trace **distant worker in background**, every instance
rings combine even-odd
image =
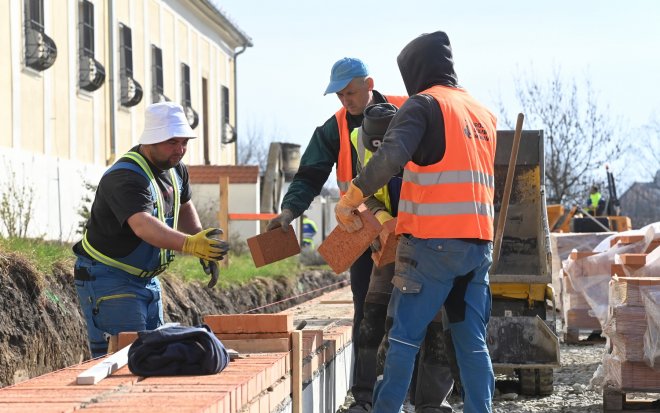
[[[117,160],[105,173],[99,183],[82,239],[72,247],[77,259],[74,269],[74,279],[82,311],[86,321],[92,358],[107,354],[109,336],[126,331],[154,330],[163,324],[161,285],[157,275],[163,272],[174,258],[173,251],[181,251],[198,257],[205,272],[211,276],[210,287],[218,280],[218,261],[223,259],[228,250],[227,244],[216,237],[223,232],[216,227],[203,230],[192,200],[187,168],[181,161],[186,152],[188,141],[195,137],[181,106],[171,102],[151,104],[146,108],[144,131],[139,140],[139,144]]]
[[[364,305],[364,317],[359,327],[360,340],[358,352],[363,370],[357,377],[364,382],[355,383],[359,388],[374,388],[377,376],[382,374],[388,343],[386,335],[392,325],[392,314],[388,314],[388,305],[392,294],[395,265],[391,263],[378,267],[374,265]],[[410,401],[415,407],[415,413],[436,413],[453,411],[447,400],[452,391],[454,383],[449,365],[449,356],[454,360],[450,336],[444,330],[440,313],[429,325],[420,351],[417,372],[410,387]],[[382,144],[383,137],[398,108],[390,103],[379,103],[367,107],[364,112],[364,119],[360,128],[354,130],[351,136],[351,141],[356,148],[359,160],[357,167],[359,173]],[[402,183],[403,169],[394,176],[387,183],[366,200],[365,204],[382,225],[397,216]],[[371,248],[377,252],[382,247],[377,237]]]
[[[266,230],[272,230],[279,227],[286,231],[289,224],[307,210],[315,197],[319,195],[333,168],[336,163],[337,182],[341,195],[345,192],[356,173],[357,154],[350,140],[350,133],[362,123],[364,110],[369,104],[389,102],[399,106],[406,100],[408,96],[393,96],[383,95],[374,89],[374,79],[370,77],[366,65],[359,59],[346,57],[335,62],[331,70],[330,81],[323,95],[335,93],[343,106],[322,125],[316,128],[301,159],[299,168],[283,199],[280,214],[269,222]],[[363,382],[356,377],[362,371],[358,354],[359,338],[359,328],[363,315],[363,306],[368,287],[373,264],[370,248],[350,267],[350,278],[354,307],[352,338],[354,356],[353,383]],[[371,408],[372,396],[372,388],[362,389],[354,385],[351,389],[355,401],[348,412],[367,412]]]
[[[586,211],[590,214],[594,216],[598,216],[603,214],[605,207],[606,203],[601,194],[597,185],[593,185],[591,188],[587,205]]]
[[[373,413],[399,413],[412,379],[415,359],[429,326],[444,305],[460,371],[464,404],[463,411],[467,413],[491,413],[495,384],[494,373],[486,341],[488,323],[491,311],[491,297],[488,272],[492,263],[494,206],[494,163],[496,143],[496,117],[458,84],[449,38],[446,33],[438,31],[419,36],[406,45],[398,56],[397,61],[405,86],[411,97],[401,107],[392,120],[379,149],[351,184],[334,209],[338,223],[349,232],[361,229],[362,223],[354,210],[403,168],[403,180],[398,208],[396,233],[400,234],[395,263],[394,287],[389,305],[393,319],[382,379],[375,385]]]
[[[302,239],[301,248],[314,249],[315,247],[313,239],[318,230],[316,225],[314,221],[310,219],[307,215],[303,214],[302,217]]]

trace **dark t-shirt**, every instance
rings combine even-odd
[[[136,213],[143,212],[152,213],[156,203],[152,198],[149,181],[142,175],[134,171],[126,169],[116,169],[102,177],[99,183],[91,210],[90,217],[86,225],[88,240],[93,247],[103,254],[113,258],[123,257],[131,253],[141,241],[135,234],[127,223],[128,218]],[[166,217],[173,217],[174,190],[170,177],[169,171],[162,171],[146,160],[157,182],[163,196],[164,208]],[[183,163],[179,163],[175,168],[176,172],[182,180],[181,205],[191,200],[191,193],[187,169]],[[87,256],[80,242],[74,246],[74,252]],[[134,163],[131,159],[123,157],[122,161]],[[139,145],[130,150],[137,152]]]

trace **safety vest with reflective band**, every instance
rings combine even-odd
[[[351,133],[351,143],[356,150],[360,164],[364,167],[369,161],[373,155],[371,151],[367,150],[362,141],[360,134],[361,128],[355,128]],[[384,185],[373,194],[375,198],[382,202],[387,210],[391,214],[393,212],[389,194],[388,185]]]
[[[120,258],[112,258],[105,255],[92,246],[87,237],[87,231],[84,232],[82,243],[83,249],[95,260],[111,267],[117,268],[138,277],[152,277],[159,274],[165,270],[175,256],[171,250],[157,248],[143,241],[127,256]],[[172,228],[177,228],[180,206],[180,196],[182,181],[173,167],[169,170],[170,178],[173,185],[174,204],[172,217],[165,217],[163,197],[156,180],[147,162],[142,155],[136,152],[128,152],[106,171],[104,175],[118,169],[126,169],[134,171],[149,181],[152,199],[155,203],[155,207],[152,212],[153,216]],[[129,162],[125,159],[132,159],[135,163]]]
[[[313,248],[314,247],[313,238],[317,231],[317,227],[315,223],[311,219],[307,218],[303,218],[302,225],[302,236],[303,234],[302,240],[303,244],[309,246]]]
[[[350,133],[353,132],[348,129],[348,123],[346,118],[347,114],[347,110],[343,107],[334,114],[338,125],[340,145],[339,155],[337,162],[336,174],[340,195],[342,195],[347,191],[353,177]],[[384,95],[386,101],[400,107],[409,98],[406,96],[394,96]]]
[[[496,117],[462,89],[434,86],[420,93],[433,96],[439,105],[444,118],[446,146],[444,157],[438,162],[427,166],[420,166],[411,161],[405,164],[396,233],[401,234],[411,234],[418,238],[464,238],[493,240],[494,161],[496,145]]]
[[[598,208],[600,200],[602,196],[600,192],[598,192],[590,194],[590,203],[591,201],[590,207],[594,209],[594,210]]]

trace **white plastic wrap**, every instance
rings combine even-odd
[[[603,251],[591,256],[573,260],[569,258],[563,262],[563,270],[568,276],[574,289],[582,293],[602,327],[604,327],[609,314],[609,282],[611,278],[611,266],[618,261],[617,254],[644,253],[656,235],[654,227],[649,226],[645,232],[637,231],[628,231],[626,235],[641,235],[645,237],[640,241],[629,244],[618,243]],[[609,245],[610,241],[604,241]]]

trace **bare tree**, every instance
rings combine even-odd
[[[278,134],[277,128],[270,133],[265,133],[261,124],[253,122],[247,125],[245,136],[238,140],[238,163],[244,165],[258,165],[261,172],[265,171],[267,163],[269,147],[271,142],[275,141]]]
[[[573,79],[567,81],[562,78],[559,69],[555,69],[549,80],[538,80],[531,70],[528,74],[518,75],[514,78],[515,95],[521,111],[525,114],[525,129],[543,129],[545,140],[545,184],[548,203],[582,202],[589,186],[603,181],[604,175],[602,167],[617,158],[623,150],[625,140],[621,132],[620,121],[609,116],[609,106],[602,106],[588,79],[579,84]],[[500,117],[506,127],[513,128],[514,116],[510,116],[501,98],[499,104]],[[596,171],[601,172],[603,176],[596,175]]]
[[[648,180],[654,180],[660,170],[660,116],[657,115],[652,118],[650,122],[642,128],[642,133],[639,135],[641,139],[637,140],[636,145],[635,157],[638,162],[637,167],[641,169],[641,175]]]

